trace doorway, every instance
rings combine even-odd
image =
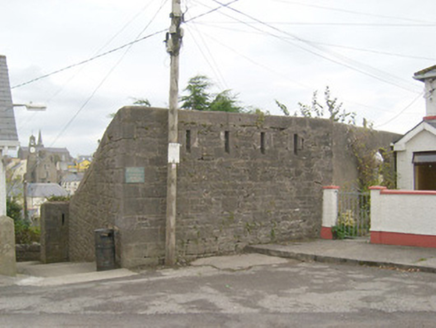
[[[419,153],[414,153],[413,159],[414,169],[414,190],[436,190],[436,152],[421,152]]]

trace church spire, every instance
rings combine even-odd
[[[42,147],[43,147],[42,137],[41,130],[39,130],[38,141],[37,146]]]

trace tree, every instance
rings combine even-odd
[[[283,115],[289,116],[290,114],[289,110],[288,110],[287,106],[282,103],[281,103],[277,100],[275,100],[275,101],[277,105],[282,111],[285,114]]]
[[[210,105],[210,94],[206,91],[212,84],[209,79],[209,78],[203,75],[198,75],[191,78],[188,82],[188,86],[183,90],[188,92],[188,95],[181,97],[182,104],[181,108],[188,109],[193,109],[197,110],[204,111],[208,110]]]
[[[183,90],[189,93],[181,98],[182,103],[181,108],[194,110],[209,111],[221,111],[228,112],[243,113],[244,109],[238,105],[237,95],[232,94],[231,90],[225,90],[213,96],[208,90],[213,84],[207,76],[202,75],[198,75],[188,80],[188,86]]]
[[[312,101],[310,105],[304,104],[300,102],[298,104],[299,108],[299,112],[295,112],[295,116],[300,116],[312,118],[327,118],[335,122],[351,124],[356,125],[356,112],[347,112],[343,107],[343,102],[339,103],[337,98],[332,98],[330,89],[327,85],[324,94],[324,102],[323,104],[318,101],[318,91],[314,91],[312,97]],[[285,114],[285,115],[289,115],[289,111],[285,105],[276,100],[276,103],[279,107]]]
[[[233,112],[238,113],[242,112],[242,108],[237,105],[237,100],[235,95],[232,95],[230,90],[226,90],[216,95],[214,100],[210,103],[209,109],[210,111],[214,111]]]
[[[139,106],[151,107],[151,105],[150,101],[146,98],[134,98],[136,100],[132,103],[134,104],[132,105]]]

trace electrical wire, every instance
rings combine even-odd
[[[263,32],[280,40],[292,44],[292,45],[312,54],[355,71],[373,78],[398,87],[407,91],[414,93],[418,92],[411,89],[411,87],[406,87],[395,81],[401,79],[386,72],[381,71],[369,66],[348,58],[345,56],[323,49],[318,46],[290,33],[268,24],[258,19],[230,6],[226,6],[217,0],[210,0],[216,3],[220,4],[232,11],[235,12],[275,31],[288,36],[294,39],[312,47],[321,52],[320,53],[300,45],[295,44],[284,38],[270,32],[264,31]],[[241,22],[242,23],[260,31],[262,30],[250,24],[244,22],[234,17],[232,18]],[[415,86],[408,82],[403,82],[415,88]],[[374,72],[369,72],[368,70],[372,70]],[[384,75],[386,76],[380,76],[380,73]],[[386,77],[390,75],[390,79]],[[328,56],[322,53],[328,54]]]
[[[376,125],[375,127],[378,128],[382,126],[386,125],[390,123],[396,119],[400,116],[409,108],[424,95],[424,92],[421,92],[416,98],[404,108],[394,116],[385,122],[381,124]]]
[[[72,64],[60,69],[56,70],[33,79],[13,86],[10,88],[13,89],[18,88],[32,83],[51,76],[67,70],[87,63],[110,54],[118,51],[129,46],[164,32],[168,29],[163,29],[153,33],[120,46],[82,61]],[[224,6],[229,5],[240,0],[234,0],[226,4],[220,5],[220,6],[206,12],[193,17],[185,22],[185,23],[205,16],[219,10]]]
[[[417,24],[417,23],[412,24],[378,23],[346,23],[340,22],[342,23],[332,22],[294,22],[272,21],[265,21],[265,23],[272,25],[287,25],[300,26],[298,25],[305,26],[334,26],[369,27],[408,27],[406,28],[413,27],[436,27],[436,23],[421,23]],[[215,24],[240,24],[251,23],[249,22],[217,22],[216,20]]]
[[[97,55],[105,48],[119,35],[138,17],[154,2],[152,1],[146,5],[138,12],[131,18],[130,18],[126,24],[124,24],[122,28],[117,32],[103,45],[96,51],[94,52],[93,56]],[[48,105],[57,95],[61,93],[68,84],[86,67],[86,65],[82,65],[81,69],[74,74],[59,88],[44,102]],[[38,113],[36,112],[26,120],[19,125],[17,129],[22,129],[29,123],[33,120]]]
[[[96,87],[91,94],[73,116],[62,129],[51,144],[52,147],[60,137],[68,128],[86,106],[91,100],[100,88],[109,77],[116,68],[123,60],[132,47],[134,43],[131,43],[123,54],[100,82]],[[143,33],[152,23],[168,0],[164,0],[161,4],[157,11],[150,21],[138,35],[135,41],[140,39],[140,37]]]
[[[366,49],[341,45],[315,41],[306,39],[304,39],[308,42],[325,46],[350,50],[362,52],[366,52],[371,53],[383,55],[404,58],[430,61],[435,62],[436,58],[421,56],[413,55],[409,55],[397,53],[383,51],[372,49]],[[254,34],[258,35],[265,34],[264,32],[255,31],[238,29],[216,25],[214,23],[202,22],[195,22],[196,25],[200,25],[212,27],[219,29],[232,31],[233,32],[238,32],[245,33]]]
[[[211,59],[211,61],[209,61],[209,60],[202,48],[199,44],[196,37],[195,37],[194,33],[190,33],[197,47],[217,79],[220,89],[221,87],[222,90],[224,85],[224,89],[228,89],[227,84],[225,80],[223,75],[219,69],[217,64],[209,48],[203,38],[201,33],[197,29],[195,24],[193,24],[194,28],[195,28],[196,32],[203,43],[204,47],[209,55]],[[213,63],[210,62],[212,61]]]
[[[51,76],[67,70],[72,68],[77,67],[90,62],[118,51],[132,45],[144,40],[162,33],[168,29],[163,29],[140,38],[105,52],[87,59],[65,67],[61,69],[56,70],[44,75],[38,77],[23,83],[18,84],[10,88],[13,89],[18,88],[32,83]]]
[[[345,13],[373,17],[381,18],[386,19],[386,18],[390,19],[394,19],[413,22],[421,22],[428,23],[428,22],[421,20],[414,19],[403,17],[392,16],[367,13],[340,8],[336,8],[317,5],[298,2],[293,1],[279,0],[272,0],[270,1],[276,2],[283,3],[291,5],[297,5],[315,8],[332,11],[343,12]]]
[[[233,48],[225,44],[221,41],[217,39],[209,34],[203,32],[208,38],[223,47],[231,51],[237,55],[243,58],[247,61],[259,67],[285,79],[296,85],[300,86],[308,90],[313,91],[313,87],[302,83],[296,80],[291,79],[288,74],[283,73],[270,68],[270,67],[260,63],[249,57],[239,52]],[[353,104],[370,109],[375,110],[391,113],[395,113],[394,111],[383,108],[378,108],[374,106],[370,106],[350,100],[346,98],[343,98],[344,102],[351,104]],[[197,22],[193,24],[198,24]]]

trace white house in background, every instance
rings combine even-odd
[[[426,115],[420,123],[408,132],[399,140],[394,145],[394,150],[396,154],[397,172],[398,176],[397,181],[397,186],[399,189],[418,190],[436,190],[436,91],[436,65],[415,73],[414,78],[425,83],[425,92],[424,97],[426,101]]]
[[[83,179],[84,173],[69,173],[63,178],[61,182],[61,186],[67,191],[70,196],[74,195],[79,186],[82,179]]]
[[[59,185],[55,183],[28,183],[27,186],[27,195],[26,199],[29,218],[36,223],[38,223],[34,221],[40,217],[40,206],[47,201],[47,199],[54,196],[61,197],[68,197],[68,192]]]

